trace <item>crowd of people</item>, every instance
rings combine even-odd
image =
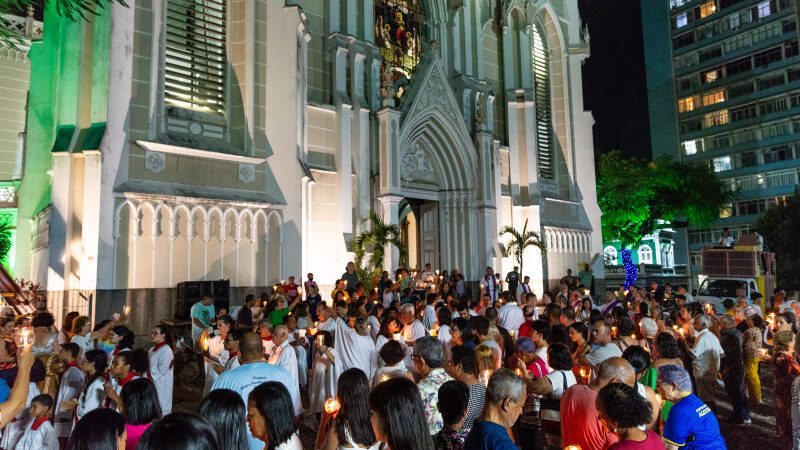
[[[299,428],[303,413],[316,415],[319,425],[313,449],[469,450],[512,449],[726,449],[717,418],[717,386],[722,385],[734,410],[726,422],[744,426],[751,422],[749,407],[761,403],[759,362],[773,364],[777,449],[800,449],[800,342],[794,310],[800,305],[781,296],[768,308],[745,297],[725,301],[725,313],[695,303],[685,288],[621,286],[595,302],[580,278],[567,273],[557,292],[537,295],[516,269],[503,279],[488,267],[474,295],[458,271],[399,271],[370,280],[377,287],[366,290],[351,264],[325,300],[311,273],[301,287],[292,276],[259,298],[249,294],[241,308],[216,310],[213,297],[205,297],[191,308],[191,343],[173,339],[171,328],[161,323],[153,325],[146,346],[127,325],[127,311],[93,325],[88,317],[70,311],[57,327],[52,313],[42,309],[31,316],[16,316],[7,307],[0,318],[0,425],[0,449],[67,449],[74,450],[163,449],[302,450]],[[176,353],[189,354],[196,362],[204,394],[195,413],[172,412]],[[309,395],[305,408],[301,400],[301,390]]]

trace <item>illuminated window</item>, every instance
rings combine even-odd
[[[704,119],[704,124],[705,128],[707,128],[726,124],[730,121],[729,117],[728,110],[727,109],[705,114]]]
[[[688,19],[687,12],[682,12],[676,16],[676,25],[675,23],[676,28],[681,28],[687,25],[688,23]]]
[[[685,155],[692,155],[703,151],[703,142],[701,139],[685,141],[682,144],[683,149]]]
[[[732,169],[731,160],[731,156],[722,156],[724,157],[713,158],[713,170],[716,172],[720,172],[730,170]]]
[[[550,67],[549,52],[545,38],[542,34],[539,26],[533,24],[531,31],[531,59],[534,79],[536,123],[537,159],[539,170],[539,176],[546,179],[554,179],[554,150],[553,123],[551,110]]]
[[[705,3],[700,6],[700,18],[704,18],[715,13],[716,10],[716,6],[713,0]]]
[[[397,80],[403,77],[408,79],[421,59],[422,49],[422,39],[424,35],[424,19],[422,13],[422,0],[409,1],[401,0],[376,0],[374,4],[375,24],[375,35],[384,63],[382,70],[389,70],[392,74],[392,79]]]
[[[225,113],[226,68],[226,0],[168,0],[166,18],[165,85],[164,89],[165,103],[176,107],[222,115]]]
[[[679,113],[681,113],[694,110],[697,107],[696,102],[696,97],[687,97],[679,100],[678,105]]]
[[[716,82],[717,80],[721,78],[721,70],[717,68],[704,73],[701,75],[701,79],[704,84]]]
[[[653,253],[650,247],[646,245],[641,245],[638,250],[638,258],[640,264],[653,264]]]
[[[604,265],[618,265],[618,253],[615,247],[611,246],[604,247]]]
[[[726,101],[725,100],[725,93],[722,89],[717,91],[711,92],[703,95],[703,106],[707,106]]]
[[[757,7],[758,16],[759,18],[763,18],[767,17],[773,13],[773,12],[770,5],[770,1],[769,0],[760,1]]]

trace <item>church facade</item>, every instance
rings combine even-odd
[[[352,239],[367,226],[361,219],[369,210],[401,228],[410,266],[462,271],[467,280],[477,282],[488,265],[504,273],[517,264],[502,256],[504,240],[497,233],[505,225],[539,231],[548,251],[527,250],[524,266],[536,292],[549,288],[569,269],[601,252],[600,212],[596,202],[591,113],[583,109],[581,65],[590,47],[573,0],[129,0],[127,7],[115,3],[87,21],[70,22],[49,9],[45,13],[45,37],[31,47],[32,72],[25,171],[19,191],[17,274],[45,284],[52,302],[65,310],[95,305],[99,313],[118,308],[124,303],[147,309],[149,318],[170,314],[177,282],[230,279],[233,302],[293,275],[300,281],[310,271],[323,286],[337,278],[352,257]],[[398,267],[399,255],[394,250],[386,254],[385,267]],[[597,258],[596,278],[602,279],[602,258]]]

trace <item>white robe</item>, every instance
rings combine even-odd
[[[374,341],[377,339],[380,328],[380,323],[377,317],[373,316],[369,316],[368,321],[370,326],[369,333],[373,340]]]
[[[59,437],[69,437],[73,427],[73,409],[62,409],[60,405],[65,401],[74,400],[78,399],[85,386],[86,380],[85,376],[78,367],[70,367],[63,373],[59,387],[58,397],[54,406],[54,414],[53,419],[56,435]]]
[[[104,387],[105,381],[105,377],[99,376],[82,392],[79,398],[76,412],[78,420],[91,411],[98,408],[102,408],[106,399],[106,395]]]
[[[309,413],[321,413],[323,409],[325,400],[334,396],[334,389],[332,385],[333,378],[330,374],[332,371],[331,366],[331,362],[328,358],[327,354],[321,354],[316,350],[312,366],[312,371],[309,386]]]
[[[413,345],[409,345],[407,344],[412,344],[418,339],[426,336],[427,333],[423,324],[419,320],[414,320],[411,324],[407,325],[403,328],[402,335],[403,339],[408,346],[410,351],[406,352],[405,364],[409,370],[413,370],[412,356],[413,354]]]
[[[305,386],[308,382],[308,365],[306,348],[300,345],[292,346],[295,352],[297,361],[298,381],[300,386]],[[295,342],[295,338],[293,333],[290,333],[288,340],[290,344]],[[305,341],[305,337],[299,338],[301,342]]]
[[[49,421],[45,421],[37,430],[34,430],[29,426],[15,448],[18,450],[59,450],[59,441],[53,426]]]
[[[222,366],[224,367],[229,357],[229,352],[224,347],[224,340],[219,334],[208,340],[208,352],[211,357],[217,358]],[[213,369],[209,361],[205,358],[204,362],[205,372],[205,382],[203,396],[207,395],[211,390],[213,384],[219,376]]]
[[[336,368],[335,377],[337,381],[342,372],[351,368],[357,368],[361,370],[371,379],[376,369],[375,364],[375,355],[376,351],[374,342],[370,336],[362,336],[340,319],[336,319],[336,332],[337,338],[334,347],[334,355],[336,359],[335,370]]]
[[[173,362],[174,358],[172,350],[168,345],[164,345],[154,352],[152,348],[149,352],[150,369],[149,371],[150,377],[155,385],[157,391],[159,403],[162,411],[162,415],[166,415],[170,413],[172,408],[173,386]]]
[[[269,359],[269,363],[283,367],[291,376],[293,385],[299,387],[299,383],[298,366],[296,354],[287,338],[280,346],[275,348],[275,350]]]
[[[33,398],[41,393],[35,382],[31,382],[29,385],[28,395],[25,407],[17,413],[13,422],[9,423],[3,431],[2,441],[0,439],[0,448],[8,450],[15,449],[26,430],[30,428],[34,420],[30,415],[29,407]]]

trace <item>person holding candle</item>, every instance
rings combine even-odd
[[[113,327],[123,324],[121,319],[113,320],[104,325],[99,329],[92,331],[91,321],[89,317],[85,316],[79,316],[73,319],[71,333],[72,336],[69,342],[76,343],[81,349],[83,354],[95,348],[95,340],[96,340],[110,332]]]
[[[694,330],[698,333],[691,351],[693,373],[696,384],[697,396],[707,404],[713,411],[716,407],[715,398],[716,379],[719,372],[720,364],[724,352],[717,337],[709,329],[711,322],[710,318],[704,314],[699,314],[694,317]]]
[[[414,383],[404,378],[395,378],[379,384],[372,391],[369,396],[369,405],[371,412],[371,424],[376,438],[385,444],[384,450],[434,450],[433,442],[429,433],[425,413],[419,391]]]
[[[273,336],[273,341],[276,347],[269,359],[269,363],[278,366],[282,367],[289,373],[291,381],[290,382],[292,386],[299,386],[298,364],[296,354],[289,341],[289,329],[284,325],[280,325],[274,329]]]
[[[31,352],[36,356],[55,354],[57,351],[56,343],[57,344],[58,333],[53,331],[53,326],[55,322],[53,315],[48,312],[37,312],[30,321],[34,331],[33,343],[31,347]]]
[[[389,340],[380,348],[379,357],[385,364],[376,370],[373,377],[371,386],[373,387],[382,382],[395,377],[405,377],[414,382],[413,373],[405,367],[404,360],[404,350],[401,343],[393,340]]]
[[[211,336],[207,332],[205,338],[202,342],[201,348],[204,358],[204,370],[205,376],[203,396],[209,393],[214,382],[218,376],[217,372],[211,367],[212,362],[216,362],[224,367],[229,359],[229,354],[225,348],[225,340],[235,323],[232,317],[228,315],[222,315],[216,321],[218,334]]]
[[[337,398],[339,402],[339,408],[332,412],[325,411],[320,422],[317,448],[321,450],[336,450],[361,449],[378,450],[381,444],[376,438],[370,422],[370,413],[368,401],[370,389],[369,381],[363,371],[353,368],[343,372],[337,383]]]
[[[120,394],[123,387],[132,380],[140,378],[140,374],[144,374],[148,369],[148,360],[146,352],[140,348],[135,350],[120,352],[113,358],[111,366],[108,372],[109,378],[109,382],[105,383],[104,387],[106,395],[106,400],[104,406],[119,411],[121,403]]]
[[[309,385],[309,412],[317,414],[322,413],[324,403],[327,398],[332,398],[335,394],[334,378],[332,365],[335,361],[335,356],[331,347],[333,340],[331,333],[324,331],[320,331],[315,335],[318,342],[315,347],[310,380]]]
[[[275,381],[269,381],[256,386],[248,395],[247,406],[247,416],[250,433],[250,449],[255,450],[263,448],[286,450],[302,450],[302,445],[298,435],[298,427],[292,415],[293,408],[291,396],[285,385]]]
[[[84,354],[84,360],[81,364],[81,368],[86,378],[85,387],[75,403],[75,419],[78,421],[90,412],[103,406],[106,396],[104,385],[106,381],[104,376],[108,363],[107,364],[108,357],[105,351],[101,350],[91,350]]]
[[[53,419],[56,435],[62,446],[66,445],[73,427],[74,407],[74,403],[79,397],[85,386],[86,381],[78,363],[78,359],[81,353],[81,349],[79,345],[74,343],[67,343],[62,345],[58,357],[65,365],[66,369],[61,378],[58,388],[58,395],[53,415]]]
[[[588,366],[592,367],[592,378],[595,378],[596,367],[605,360],[612,357],[619,357],[623,354],[619,347],[612,343],[611,330],[609,326],[602,320],[598,320],[593,325],[592,333],[596,346],[592,348],[589,352],[575,360],[576,365],[583,366]]]
[[[190,316],[192,324],[192,335],[195,351],[201,352],[200,343],[200,338],[203,331],[209,331],[213,321],[215,320],[216,314],[213,295],[205,295],[201,300],[193,305],[190,310]],[[197,358],[198,372],[197,379],[202,378],[206,372],[205,367],[205,359],[201,353],[198,353]]]
[[[795,336],[791,331],[783,330],[775,334],[774,341],[774,353],[771,358],[774,372],[773,389],[775,408],[775,420],[777,432],[778,448],[791,448],[792,430],[791,406],[793,381],[800,375],[800,367],[794,346]]]

